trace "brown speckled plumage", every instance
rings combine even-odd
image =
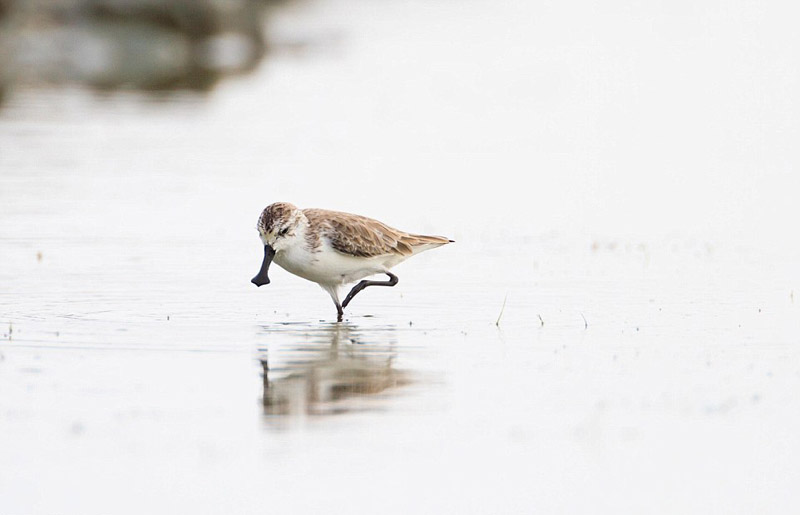
[[[410,234],[390,227],[379,221],[359,215],[320,209],[304,209],[303,212],[311,226],[319,229],[319,236],[328,239],[335,250],[344,254],[359,257],[370,257],[395,254],[409,256],[414,253],[413,247],[428,244],[444,244],[451,241],[447,238],[436,236],[427,236]]]
[[[297,209],[295,206],[289,203],[280,202],[269,205],[265,208],[260,216],[258,223],[258,227],[264,232],[268,232],[274,229],[274,224],[281,224],[287,222],[290,214]]]

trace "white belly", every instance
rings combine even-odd
[[[306,279],[324,285],[334,285],[351,283],[372,275],[384,272],[404,260],[405,256],[389,255],[366,258],[350,256],[338,252],[329,247],[323,245],[319,252],[309,252],[303,247],[293,247],[280,251],[275,255],[274,262],[289,272]]]

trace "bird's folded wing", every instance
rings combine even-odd
[[[361,216],[347,213],[317,209],[307,209],[303,212],[312,224],[322,228],[321,236],[329,240],[333,248],[341,253],[359,257],[370,257],[394,254],[409,256],[414,253],[413,247],[426,244],[443,244],[449,242],[447,238],[432,236],[413,235],[390,227],[376,220]]]

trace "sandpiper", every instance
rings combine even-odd
[[[454,242],[446,237],[410,234],[390,227],[379,221],[358,215],[321,209],[300,209],[290,203],[278,202],[266,207],[260,215],[257,226],[264,248],[264,258],[259,273],[250,281],[257,286],[269,284],[268,269],[272,261],[291,273],[316,283],[329,293],[336,306],[338,322],[342,322],[343,310],[361,290],[369,286],[394,286],[399,282],[397,277],[388,270],[408,258],[423,251]],[[346,296],[342,303],[339,299],[340,287],[360,280]],[[387,274],[389,281],[361,280],[375,274]]]

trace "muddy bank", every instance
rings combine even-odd
[[[224,78],[250,72],[266,54],[265,23],[271,9],[286,2],[273,2],[262,0],[73,0],[65,2],[31,1],[5,2],[0,7],[0,83],[6,94],[18,85],[79,85],[102,91],[129,89],[157,92],[177,90],[206,91]]]

